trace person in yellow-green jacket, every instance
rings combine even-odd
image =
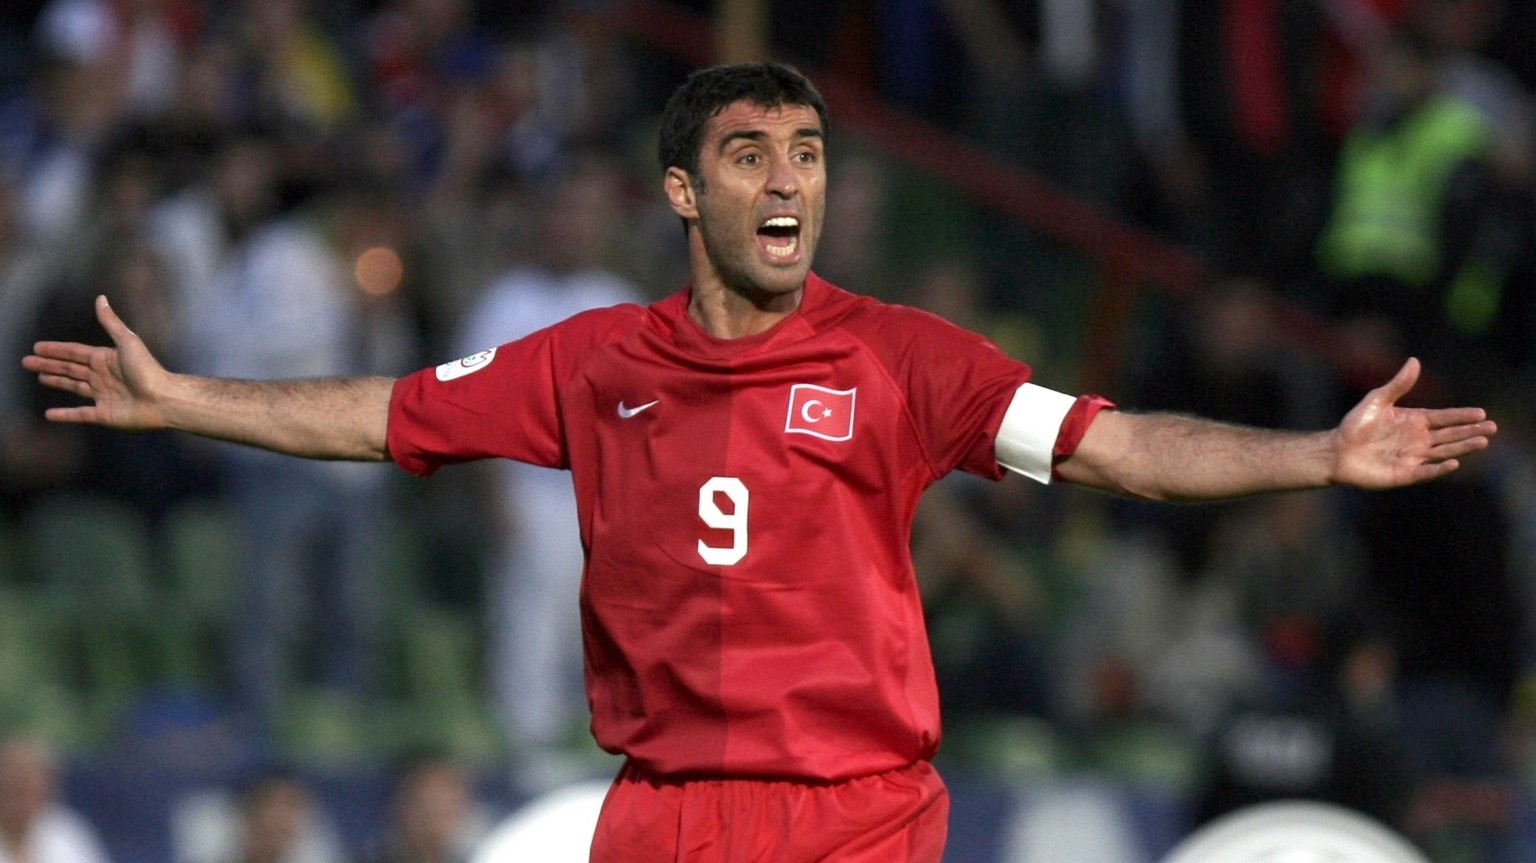
[[[1475,105],[1435,88],[1435,50],[1409,30],[1396,35],[1381,58],[1371,104],[1364,118],[1344,139],[1337,164],[1333,205],[1317,245],[1318,266],[1327,284],[1329,312],[1344,321],[1374,321],[1391,349],[1429,350],[1479,338],[1493,326],[1501,308],[1503,282],[1517,250],[1509,241],[1490,161],[1493,136],[1491,121]]]

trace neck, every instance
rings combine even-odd
[[[734,339],[753,336],[771,329],[798,309],[802,301],[806,278],[802,277],[797,284],[765,287],[739,275],[733,278],[716,267],[703,245],[702,234],[695,228],[689,232],[692,287],[688,310],[690,317],[710,336],[721,339]]]
[[[788,293],[752,296],[720,285],[701,285],[695,282],[687,311],[693,320],[712,337],[724,339],[733,339],[753,336],[771,329],[798,309],[803,298],[803,286]]]

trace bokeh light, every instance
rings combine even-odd
[[[403,262],[397,252],[389,247],[380,246],[368,249],[359,255],[354,268],[354,275],[359,288],[365,293],[375,296],[388,295],[398,289],[403,280],[404,272]]]

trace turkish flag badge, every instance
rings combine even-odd
[[[790,433],[802,433],[832,441],[846,441],[852,438],[855,412],[856,388],[845,390],[836,390],[809,384],[795,384],[791,389],[785,432]]]

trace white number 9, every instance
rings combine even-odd
[[[717,547],[706,544],[702,539],[698,541],[698,551],[703,560],[710,565],[727,566],[736,564],[746,556],[748,541],[747,534],[749,491],[739,478],[733,477],[713,477],[701,486],[699,493],[699,517],[709,528],[733,531],[732,544],[728,547]],[[732,503],[733,511],[729,513],[722,511],[715,499],[716,492],[722,494]]]

